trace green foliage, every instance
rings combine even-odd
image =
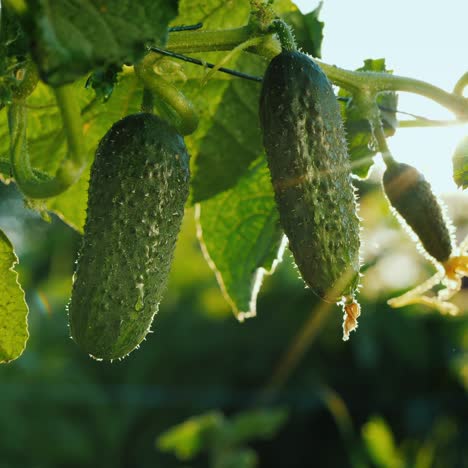
[[[468,188],[468,136],[463,138],[457,146],[453,155],[452,162],[453,160],[453,174],[454,180],[458,187],[460,187],[464,189]]]
[[[284,409],[266,409],[264,410],[252,410],[237,414],[232,419],[228,420],[220,412],[212,412],[192,418],[170,429],[158,437],[157,445],[160,450],[168,452],[174,452],[180,460],[190,460],[203,452],[208,452],[212,461],[211,468],[252,468],[257,466],[257,458],[254,451],[244,448],[245,444],[255,439],[271,439],[286,421],[287,413]]]
[[[365,424],[362,428],[362,436],[373,463],[377,468],[403,468],[404,466],[402,459],[395,444],[392,432],[384,420],[378,417],[374,417]]]
[[[149,41],[162,45],[166,39],[167,24],[176,16],[176,3],[169,0],[156,2],[146,1],[137,3],[127,0],[114,1],[110,4],[104,0],[65,0],[58,3],[50,0],[28,0],[26,12],[21,15],[22,28],[28,35],[33,55],[39,67],[42,78],[47,82],[55,86],[74,81],[97,66],[126,63],[132,64],[144,54],[144,44]]]
[[[118,73],[122,70],[117,65],[111,65],[105,68],[101,68],[93,72],[88,79],[86,83],[86,87],[90,87],[95,90],[97,99],[101,98],[106,102],[111,96],[114,88],[117,83],[118,79]]]
[[[35,169],[48,174],[54,174],[65,155],[65,137],[59,113],[51,90],[43,84],[39,84],[36,90],[28,99],[28,142],[32,165]],[[83,79],[79,81],[74,85],[82,110],[83,131],[88,152],[88,158],[91,162],[98,143],[108,129],[111,123],[118,120],[128,114],[138,111],[142,93],[134,74],[127,71],[118,75],[118,84],[111,98],[106,103],[96,97],[93,91],[85,88]],[[58,215],[66,222],[79,231],[83,229],[87,199],[88,177],[86,173],[72,188],[57,197],[50,198],[44,201],[45,207]],[[9,149],[7,114],[3,112],[0,116],[0,163],[0,170],[7,179],[10,175],[10,168],[7,162]]]
[[[355,339],[345,346],[337,337],[341,315],[302,286],[290,256],[286,256],[256,304],[261,278],[280,261],[284,240],[262,142],[258,107],[261,85],[258,81],[279,49],[278,39],[267,30],[276,13],[292,27],[300,49],[320,58],[324,26],[319,17],[321,6],[304,16],[290,0],[170,0],[133,2],[129,0],[2,0],[1,5],[0,44],[0,181],[12,181],[6,107],[21,99],[28,110],[28,143],[34,175],[41,178],[54,174],[65,156],[67,137],[51,87],[70,82],[80,106],[83,136],[89,163],[85,175],[65,193],[39,201],[22,200],[14,185],[0,185],[0,224],[9,237],[0,232],[0,362],[9,362],[21,354],[30,329],[31,338],[21,359],[0,368],[1,468],[68,466],[196,468],[302,468],[309,466],[368,468],[439,468],[468,466],[466,393],[468,386],[468,324],[466,314],[448,318],[418,308],[390,311],[385,300],[399,288],[408,287],[388,264],[409,253],[403,237],[387,235],[388,208],[379,185],[367,180],[358,183],[365,227],[367,268],[361,298],[365,314]],[[188,214],[198,213],[197,220],[186,217],[163,305],[151,340],[129,359],[111,363],[92,361],[70,341],[65,311],[70,296],[76,256],[88,206],[88,177],[98,144],[114,123],[142,110],[144,82],[133,70],[151,43],[257,77],[255,82],[208,70],[172,57],[156,60],[150,72],[189,98],[200,118],[199,129],[187,138],[193,177]],[[147,302],[134,278],[144,260],[154,266],[149,283],[159,303],[159,290],[167,278],[173,247],[151,242],[146,226],[163,200],[171,202],[189,188],[175,180],[152,196],[144,197],[145,180],[142,184],[131,170],[155,140],[133,139],[124,133],[107,149],[111,160],[103,172],[108,175],[91,194],[88,212],[98,211],[91,248],[89,273],[79,269],[74,282],[80,301],[98,297],[97,308],[82,306],[83,316],[96,314],[99,331],[80,324],[99,344],[126,329],[128,316],[142,331],[132,346],[147,332],[149,313],[142,322],[139,308]],[[468,113],[464,98],[419,81],[389,75],[384,60],[366,60],[359,79],[348,71],[317,62],[339,89],[354,174],[365,178],[379,149],[368,122],[370,114],[359,98],[377,88],[423,93],[453,111],[461,121]],[[395,133],[397,94],[387,91],[377,96],[386,137]],[[319,228],[343,228],[342,202],[319,205]],[[242,328],[233,318],[198,247],[196,228],[216,277],[238,319],[259,310],[258,318]],[[458,186],[467,187],[465,139],[454,156],[454,176]],[[175,239],[173,216],[182,217],[182,200],[172,213],[163,213],[161,241]],[[182,48],[176,32],[167,35],[168,25],[181,26],[203,22],[199,31],[185,31],[187,42]],[[171,106],[170,98],[143,102],[161,118]],[[350,171],[346,162],[332,169],[329,184],[341,183]],[[24,69],[34,61],[42,78],[36,89],[34,76],[23,82]],[[414,278],[430,273],[413,257]],[[103,294],[102,290],[130,305],[124,310]],[[251,18],[267,11],[262,31]],[[279,160],[304,137],[290,139]],[[344,240],[335,232],[323,235],[332,243]],[[461,203],[453,212],[460,212],[459,224],[467,223]],[[327,132],[309,146],[326,145]],[[352,262],[358,257],[354,248],[346,252]],[[247,39],[257,44],[239,52]],[[236,30],[241,39],[226,43]],[[467,269],[463,258],[454,267]],[[383,247],[373,252],[374,239]],[[455,298],[463,306],[464,292]],[[325,119],[339,126],[339,118]],[[123,181],[126,188],[112,192]],[[207,44],[205,33],[216,40]],[[403,204],[412,206],[413,196]]]
[[[236,316],[240,319],[255,315],[257,296],[265,273],[272,273],[280,260],[284,249],[281,245],[283,235],[279,225],[278,212],[274,202],[269,173],[265,161],[262,157],[253,163],[248,173],[231,189],[223,192],[202,203],[199,211],[198,222],[199,236],[210,264],[224,293]]]
[[[418,308],[390,310],[385,302],[392,288],[382,279],[391,258],[410,254],[419,276],[428,271],[403,234],[385,232],[387,253],[379,252],[374,266],[366,275],[366,285],[373,285],[372,296],[362,293],[363,316],[358,333],[345,345],[339,339],[340,314],[329,311],[313,341],[296,339],[317,315],[317,298],[302,286],[288,257],[284,260],[260,298],[257,318],[241,326],[230,315],[197,246],[192,217],[187,216],[179,241],[170,282],[152,338],[129,358],[112,364],[92,361],[70,342],[65,306],[69,299],[76,250],[81,236],[53,216],[50,225],[41,221],[35,212],[25,210],[13,184],[0,186],[0,222],[16,245],[20,260],[20,276],[30,304],[30,341],[21,359],[0,368],[0,426],[8,428],[0,439],[1,462],[9,468],[68,466],[114,468],[119,467],[210,468],[206,451],[187,463],[155,448],[155,437],[192,416],[209,412],[224,413],[229,422],[263,398],[267,382],[271,381],[285,353],[297,342],[303,351],[284,384],[275,390],[271,407],[288,407],[289,418],[272,440],[252,439],[247,446],[256,452],[259,465],[270,468],[339,467],[373,467],[372,460],[361,437],[362,425],[376,417],[384,419],[408,468],[464,467],[467,461],[466,436],[468,428],[466,412],[468,321],[466,316],[445,317]],[[369,238],[374,238],[393,222],[378,185],[367,181],[360,184],[363,213],[374,213],[373,222],[366,225]],[[337,392],[349,411],[355,436],[347,447],[320,395],[324,384]],[[457,223],[466,228],[466,202],[451,204],[460,214]],[[351,458],[360,453],[361,465],[354,465]]]
[[[315,57],[321,58],[321,46],[323,38],[323,34],[324,22],[320,21],[319,17],[323,2],[320,2],[317,8],[305,15],[303,15],[298,11],[287,12],[283,15],[283,19],[293,28],[297,45],[299,49]]]
[[[206,244],[234,310],[247,313],[255,311],[255,301],[264,271],[271,269],[282,235],[279,229],[271,188],[264,166],[258,181],[251,168],[254,161],[261,160],[263,152],[259,128],[257,105],[260,88],[258,83],[229,78],[218,73],[205,86],[199,87],[204,70],[187,64],[181,73],[173,77],[201,113],[199,129],[187,142],[192,158],[193,179],[192,186],[192,202],[208,200],[201,208],[203,214],[201,222]],[[122,1],[110,11],[97,5],[86,4],[79,17],[74,12],[80,2],[66,2],[58,8],[48,9],[48,2],[29,3],[27,14],[21,16],[22,25],[28,25],[29,41],[35,40],[33,54],[41,69],[42,76],[54,84],[70,81],[95,68],[90,78],[77,80],[74,86],[82,111],[83,127],[90,163],[98,143],[112,123],[130,113],[138,111],[143,89],[130,69],[117,74],[121,61],[133,62],[137,58],[138,40],[163,38],[163,25],[170,17],[170,8],[160,8],[160,19],[156,21],[153,6],[141,19],[142,5],[125,18],[125,27],[113,30],[125,30],[116,38],[110,27],[129,4]],[[32,165],[37,174],[53,174],[65,155],[65,136],[51,90],[41,83],[28,100],[28,141]],[[197,9],[192,2],[180,2],[178,15],[172,24],[188,24],[201,21],[205,29],[232,28],[244,25],[248,20],[250,6],[248,1],[238,2],[232,12],[230,5],[216,0]],[[40,210],[49,209],[79,231],[83,229],[87,199],[87,172],[73,187],[62,194],[35,205]],[[283,14],[293,23],[301,46],[310,53],[319,56],[323,24],[318,19],[320,8],[305,16],[288,0],[275,3],[278,13]],[[228,240],[229,250],[220,248],[225,230],[233,222],[232,229],[240,222],[234,216],[223,228],[213,217],[217,204],[228,196],[233,216],[245,214],[249,236]],[[236,54],[228,64],[258,76],[263,74],[268,61],[252,54]],[[0,169],[7,180],[11,176],[8,163],[8,138],[2,138],[0,145]],[[259,217],[252,217],[244,202],[246,192],[258,199],[256,205],[261,212]],[[207,53],[202,58],[218,62],[224,53]],[[7,136],[6,115],[0,122],[0,132]],[[132,24],[139,24],[138,38]],[[249,258],[247,253],[253,251],[258,255]],[[23,35],[17,23],[14,30]],[[89,33],[99,29],[97,36]]]
[[[193,417],[186,421],[170,429],[158,437],[157,445],[160,450],[170,452],[174,452],[179,459],[184,460],[190,460],[202,452],[208,449],[212,443],[216,432],[221,430],[221,428],[225,422],[223,415],[217,412],[211,412],[200,416]]]
[[[0,363],[10,362],[22,354],[28,338],[27,318],[28,312],[28,307],[25,301],[24,293],[18,281],[18,275],[14,268],[18,261],[13,249],[12,245],[4,233],[0,229]]]
[[[241,177],[246,174],[251,163],[263,153],[258,116],[258,102],[261,88],[259,83],[235,79],[226,79],[220,73],[201,89],[199,79],[204,73],[198,68],[186,66],[188,81],[181,88],[195,103],[200,112],[200,121],[198,131],[187,139],[188,149],[193,159],[192,202],[200,202],[234,186]],[[231,28],[245,24],[248,18],[249,9],[247,0],[230,4],[219,0],[215,0],[203,6],[203,14],[198,16],[192,2],[180,2],[180,16],[173,23],[178,24],[188,24],[200,21],[208,28]],[[320,28],[320,24],[311,13],[306,20],[302,20],[303,16],[290,0],[282,0],[274,3],[275,10],[286,18],[293,18],[297,24],[296,33],[310,39],[304,39],[303,45],[306,51],[317,55],[321,44],[321,35],[316,33]],[[236,68],[255,76],[262,76],[268,63],[267,59],[249,54],[237,55],[227,64],[232,68]],[[204,54],[203,58],[216,63],[222,55],[218,54]]]
[[[13,96],[13,89],[16,84],[16,72],[22,65],[24,61],[24,55],[26,55],[28,50],[27,43],[25,36],[16,17],[7,10],[3,9],[1,13],[0,22],[0,110],[4,105],[11,104]]]
[[[192,202],[200,202],[231,188],[246,174],[251,163],[263,154],[263,150],[258,120],[258,104],[260,87],[258,83],[241,80],[223,80],[219,83],[209,83],[202,93],[203,98],[216,106],[209,105],[208,112],[204,112],[201,117],[200,128],[188,141],[188,147],[193,159]],[[267,64],[266,60],[259,57],[245,56],[236,60],[236,67],[257,76],[261,76]]]

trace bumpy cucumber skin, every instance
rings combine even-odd
[[[189,159],[183,139],[173,128],[154,115],[142,113],[128,116],[114,124],[99,144],[91,173],[87,214],[83,241],[77,264],[69,313],[71,336],[80,347],[92,356],[99,359],[115,359],[127,355],[143,340],[149,329],[165,288],[189,190]]]
[[[452,238],[438,200],[431,190],[431,186],[420,172],[412,166],[402,163],[396,163],[389,166],[383,174],[383,183],[385,194],[393,207],[411,228],[420,240],[426,252],[435,259],[442,263],[449,259],[452,252]]]
[[[322,298],[335,301],[353,294],[359,284],[360,250],[359,222],[345,135],[338,105],[331,84],[320,68],[308,56],[296,51],[284,51],[271,61],[264,76],[260,103],[260,118],[265,148],[281,224],[289,240],[289,246],[302,277],[308,286]]]

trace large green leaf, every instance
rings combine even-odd
[[[130,113],[138,112],[141,99],[142,91],[134,74],[130,68],[118,75],[118,81],[111,99],[105,102],[94,98],[95,94],[93,90],[85,89],[85,81],[81,80],[75,84],[76,95],[81,104],[82,111],[83,131],[88,151],[89,165],[92,162],[95,150],[99,141],[115,121]],[[53,94],[48,86],[41,84],[28,100],[28,139],[30,156],[34,168],[53,175],[65,155],[66,145],[59,112],[54,100]],[[47,199],[44,203],[44,208],[56,213],[66,222],[79,231],[83,229],[87,200],[87,182],[89,175],[89,171],[85,171],[78,183],[62,194],[57,197]],[[5,178],[9,177],[8,153],[9,147],[8,128],[6,114],[4,111],[0,116],[0,171]]]
[[[209,115],[203,115],[201,124],[203,128],[189,140],[189,148],[194,159],[192,175],[192,201],[197,202],[208,199],[220,192],[234,186],[239,179],[247,170],[252,161],[256,159],[262,153],[263,149],[258,119],[258,104],[261,84],[241,79],[233,79],[229,81],[218,82],[217,91],[223,88],[223,95],[215,111]],[[254,75],[262,75],[266,65],[265,60],[260,57],[245,54],[236,61],[237,67]],[[206,92],[211,92],[212,86]]]
[[[314,57],[321,58],[321,46],[323,38],[323,33],[324,23],[319,20],[319,17],[322,6],[322,2],[320,2],[317,8],[308,14],[304,15],[298,10],[287,12],[283,15],[283,19],[293,28],[295,34],[295,38],[298,46],[302,51],[306,52]]]
[[[465,136],[460,142],[457,146],[453,155],[452,162],[453,160],[453,176],[454,180],[458,187],[465,189],[468,187],[468,136]]]
[[[74,81],[97,66],[112,64],[132,63],[143,55],[145,42],[164,43],[167,35],[167,25],[177,14],[177,2],[173,0],[141,0],[137,2],[129,0],[114,0],[110,2],[106,0],[27,0],[27,14],[22,16],[23,29],[28,33],[32,52],[41,72],[42,79],[50,83],[56,85]]]
[[[214,434],[221,429],[226,422],[223,415],[217,412],[209,412],[202,415],[193,417],[173,427],[162,434],[158,437],[157,444],[158,448],[162,451],[175,453],[180,460],[189,460],[193,458],[203,451],[209,450],[214,438]]]
[[[254,162],[246,175],[241,178],[236,186],[215,196],[199,205],[197,214],[198,234],[206,259],[213,270],[224,295],[239,320],[256,315],[256,299],[265,273],[272,273],[277,263],[281,260],[285,245],[285,239],[279,226],[279,215],[274,201],[273,192],[268,169],[263,157]]]
[[[0,229],[0,363],[9,362],[19,357],[22,353],[25,347],[28,336],[27,319],[28,309],[25,299],[24,293],[18,281],[18,275],[14,269],[18,261],[13,249],[12,245],[4,233]]]
[[[389,427],[381,417],[372,417],[362,428],[362,436],[365,447],[374,465],[380,468],[403,468],[405,465],[403,458],[398,449],[395,443],[393,435]]]
[[[340,89],[339,96],[349,100],[341,102],[341,108],[347,134],[348,148],[352,164],[352,169],[354,174],[362,178],[366,178],[374,162],[373,157],[377,154],[378,150],[374,144],[370,125],[368,121],[363,115],[359,107],[355,106],[350,93],[344,89]],[[398,98],[396,92],[386,92],[378,95],[377,102],[381,109],[380,113],[382,122],[386,136],[391,136],[395,134],[397,123],[395,111],[398,103]],[[361,71],[383,72],[392,73],[385,67],[385,59],[368,59],[364,61],[364,66],[356,70]]]

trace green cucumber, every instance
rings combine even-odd
[[[431,186],[420,172],[415,168],[407,164],[395,162],[387,167],[383,176],[383,184],[385,193],[391,205],[404,221],[412,230],[419,239],[426,252],[437,261],[443,263],[450,258],[453,248],[453,239],[450,222],[444,215],[442,208],[437,198],[432,191]]]
[[[82,246],[77,263],[69,312],[71,335],[78,345],[96,359],[114,359],[124,357],[140,344],[148,332],[165,288],[188,194],[189,184],[189,159],[183,139],[174,129],[155,115],[141,113],[128,116],[114,124],[99,144],[91,173],[87,215]]]
[[[360,231],[355,193],[351,180],[351,170],[340,110],[330,82],[316,63],[303,53],[283,50],[268,66],[263,81],[260,104],[260,118],[265,148],[281,224],[289,240],[289,246],[304,281],[321,298],[335,302],[353,297],[359,283],[360,257]]]

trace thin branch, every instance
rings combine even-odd
[[[458,120],[433,120],[429,119],[422,117],[424,118],[416,118],[413,120],[406,120],[398,121],[398,128],[413,128],[436,127],[452,127],[466,125],[466,122]]]
[[[463,96],[463,93],[465,89],[468,85],[468,72],[466,72],[457,82],[454,88],[453,93],[456,95]]]
[[[356,71],[347,70],[327,64],[321,61],[314,59],[327,75],[332,82],[352,92],[353,94],[363,92],[374,94],[389,91],[402,91],[420,95],[432,100],[451,111],[461,120],[468,121],[468,98],[450,93],[429,83],[415,79],[382,72]]]
[[[168,28],[168,33],[174,32],[187,31],[191,31],[200,29],[203,27],[203,23],[200,22],[193,25],[184,25],[176,26]]]
[[[216,65],[211,63],[200,60],[195,58],[180,54],[167,50],[152,46],[149,50],[160,54],[166,56],[179,59],[190,63],[206,67],[211,69],[216,67]],[[247,79],[252,81],[261,82],[263,78],[250,75],[230,69],[223,67],[221,67],[216,70],[224,73],[241,78]]]

